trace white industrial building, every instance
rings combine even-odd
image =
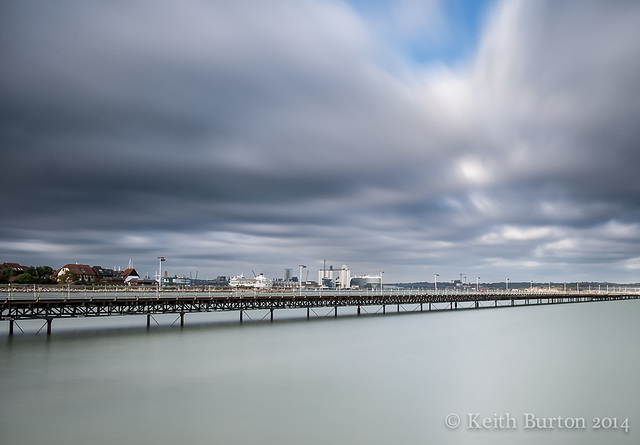
[[[342,289],[355,288],[367,289],[371,288],[375,289],[381,286],[382,279],[381,275],[361,275],[353,277],[347,265],[343,264],[339,270],[334,270],[333,266],[326,267],[326,266],[319,270],[318,275],[318,285],[325,288],[338,288]]]
[[[327,270],[326,266],[318,271],[318,284],[323,287],[328,288],[338,288],[345,289],[350,288],[351,280],[350,270],[346,264],[343,264],[340,270],[334,270],[332,265]]]

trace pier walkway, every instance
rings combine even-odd
[[[41,292],[34,288],[33,292],[7,290],[0,295],[0,320],[8,321],[10,335],[14,334],[14,324],[21,320],[36,319],[46,323],[47,335],[51,335],[53,320],[62,318],[99,317],[133,315],[146,315],[149,329],[152,316],[158,314],[175,314],[179,316],[180,326],[184,326],[185,314],[194,313],[232,311],[238,312],[240,323],[246,311],[266,310],[265,319],[268,315],[273,322],[275,310],[296,309],[306,309],[306,316],[316,315],[315,308],[331,308],[329,315],[338,316],[339,308],[349,307],[356,308],[359,316],[364,307],[377,309],[376,313],[385,313],[390,310],[400,311],[420,311],[474,309],[496,307],[640,299],[640,289],[609,291],[579,291],[557,292],[521,291],[463,292],[398,289],[389,289],[373,291],[312,290],[274,291],[244,291],[148,290],[105,291],[84,289],[61,292]]]

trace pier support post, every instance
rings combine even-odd
[[[14,328],[14,320],[12,319],[10,320],[9,321],[9,336],[13,336]]]
[[[241,308],[240,313],[240,323],[244,322],[243,321],[243,311]]]
[[[358,317],[361,313],[361,308],[358,304],[357,311],[357,312]]]
[[[151,325],[151,315],[149,312],[147,315],[147,329],[150,329]]]
[[[420,312],[423,312],[423,303],[420,303]]]
[[[397,311],[399,314],[400,310],[400,304],[398,304],[397,307]]]
[[[270,321],[273,322],[274,313],[274,309],[272,307],[270,310]]]
[[[47,336],[51,336],[52,332],[52,323],[53,319],[52,318],[48,318],[47,321]]]
[[[387,305],[383,304],[383,314],[386,314],[386,306]]]
[[[334,309],[334,318],[337,318],[337,314],[338,306],[335,306]]]
[[[311,308],[307,307],[307,319],[311,318],[310,317],[310,309]]]
[[[181,312],[180,315],[180,325],[182,329],[184,326],[184,314],[185,316],[184,312]]]

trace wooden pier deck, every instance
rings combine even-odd
[[[305,309],[308,319],[315,308],[331,308],[334,316],[338,316],[339,308],[349,307],[356,308],[359,316],[363,307],[378,307],[378,312],[386,313],[388,309],[398,311],[422,311],[447,310],[568,303],[636,299],[640,298],[639,291],[598,292],[508,292],[504,291],[490,292],[462,292],[454,293],[408,290],[362,291],[309,291],[233,292],[229,291],[215,292],[181,291],[137,292],[101,293],[83,292],[47,294],[20,292],[7,294],[0,302],[0,319],[9,323],[9,336],[14,334],[14,324],[19,320],[37,319],[46,323],[47,335],[51,335],[53,320],[62,318],[97,317],[139,315],[147,315],[147,327],[151,326],[151,316],[158,314],[179,314],[180,325],[184,326],[185,314],[209,312],[238,311],[240,323],[246,311],[265,310],[273,322],[275,310]]]

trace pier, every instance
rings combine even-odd
[[[314,309],[330,308],[329,316],[337,317],[341,308],[355,308],[357,315],[374,313],[401,312],[415,312],[472,309],[588,302],[636,299],[640,298],[640,289],[609,291],[536,292],[532,291],[518,292],[499,291],[487,292],[446,292],[430,290],[389,289],[363,291],[326,290],[252,291],[217,291],[177,290],[111,291],[79,290],[64,292],[40,292],[36,289],[31,292],[8,290],[0,302],[0,320],[8,322],[10,336],[14,335],[14,327],[22,320],[42,320],[48,336],[52,335],[52,327],[54,319],[141,315],[146,315],[147,328],[151,328],[152,315],[163,314],[176,314],[181,327],[185,326],[185,314],[212,312],[238,312],[238,321],[243,323],[243,316],[249,311],[266,310],[263,319],[267,317],[273,322],[276,311],[296,309],[306,309],[306,317],[319,316]]]

